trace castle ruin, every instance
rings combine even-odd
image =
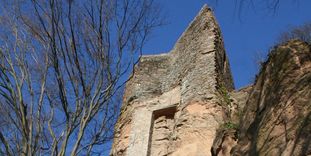
[[[229,63],[225,51],[220,29],[211,10],[206,6],[204,6],[179,39],[174,47],[169,53],[149,56],[142,56],[141,60],[134,70],[134,75],[126,85],[123,102],[119,118],[115,126],[115,135],[110,156],[117,156],[235,156],[249,156],[260,155],[283,156],[294,156],[311,155],[311,44],[298,40],[292,40],[274,47],[270,52],[267,60],[262,63],[262,67],[253,84],[238,91],[234,89]]]
[[[211,10],[205,5],[181,36],[172,50],[166,54],[147,56],[142,56],[141,60],[136,68],[132,79],[127,83],[121,113],[115,129],[115,137],[112,150],[112,155],[143,156],[149,155],[154,156],[166,155],[170,154],[175,155],[209,155],[217,127],[223,123],[225,114],[221,105],[222,98],[219,90],[225,90],[232,91],[234,87],[228,60],[225,51],[220,29]]]

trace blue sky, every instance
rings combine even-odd
[[[256,6],[255,8],[245,7],[242,11],[240,16],[235,8],[234,0],[220,0],[217,4],[212,0],[156,0],[160,2],[166,12],[168,24],[157,29],[152,35],[144,50],[144,54],[153,54],[164,53],[170,51],[181,34],[196,15],[204,4],[208,4],[212,8],[221,28],[227,54],[229,58],[236,88],[240,88],[252,83],[257,72],[257,67],[254,59],[259,55],[265,56],[270,48],[275,44],[280,33],[287,30],[290,27],[300,25],[311,20],[311,0],[300,0],[299,3],[292,0],[282,0],[278,9],[275,13],[265,10],[263,6]]]

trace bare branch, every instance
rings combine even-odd
[[[4,145],[0,145],[0,152],[11,153],[22,155],[32,155],[45,154],[64,156],[69,150],[73,156],[79,154],[85,155],[93,153],[99,146],[103,145],[112,138],[113,127],[118,113],[120,100],[116,100],[123,96],[118,94],[122,89],[134,67],[139,61],[146,40],[153,29],[164,24],[160,9],[154,0],[83,0],[79,1],[47,0],[19,0],[9,1],[5,0],[0,3],[4,11],[0,13],[0,17],[6,21],[0,23],[0,111],[4,111],[3,116],[6,120],[0,120],[0,124],[4,124],[7,126],[1,126],[1,130],[15,130],[13,135],[2,133]]]

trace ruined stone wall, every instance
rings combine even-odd
[[[124,98],[125,102],[123,106],[126,106],[126,102],[131,99],[131,100],[136,99],[143,99],[150,98],[163,94],[161,93],[168,91],[162,89],[162,82],[165,81],[166,76],[168,71],[168,69],[170,66],[170,60],[171,58],[169,54],[162,54],[160,55],[146,56],[142,56],[142,57],[139,63],[135,68],[134,74],[132,79],[128,82],[126,86]]]
[[[161,86],[161,81],[165,76],[170,63],[169,64],[170,57],[166,53],[161,55],[149,56],[142,56],[141,60],[138,66],[136,66],[134,70],[134,74],[130,80],[126,85],[123,101],[120,114],[118,121],[115,126],[115,137],[113,146],[111,152],[115,155],[126,155],[128,148],[130,144],[130,132],[133,131],[133,115],[136,109],[140,105],[144,105],[139,101],[143,101],[162,94],[163,92]]]
[[[163,155],[210,155],[210,151],[216,131],[217,127],[222,124],[226,115],[224,111],[224,107],[221,103],[223,97],[219,96],[219,89],[221,88],[229,91],[233,90],[233,84],[227,56],[226,56],[220,30],[212,12],[207,6],[204,6],[199,13],[179,39],[170,53],[166,54],[147,56],[143,56],[135,70],[133,77],[127,84],[120,116],[115,128],[115,137],[111,153],[111,155],[126,155],[130,156]],[[168,111],[168,113],[157,116],[158,110]],[[175,108],[174,113],[170,112],[171,108]]]

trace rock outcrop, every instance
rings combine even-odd
[[[277,46],[270,52],[267,62],[263,63],[262,68],[249,92],[249,96],[242,98],[241,108],[239,111],[241,113],[239,121],[235,123],[237,127],[227,129],[219,128],[219,132],[214,142],[212,151],[215,156],[231,155],[238,156],[254,156],[258,155],[279,156],[302,156],[311,155],[311,46],[307,43],[297,40],[293,40]],[[238,95],[240,91],[231,98],[241,99]],[[243,109],[243,101],[247,101]]]
[[[241,118],[239,131],[240,135],[238,145],[232,149],[232,155],[254,156],[252,155],[294,156],[311,155],[311,46],[306,43],[297,40],[293,40],[278,46],[273,49],[269,55],[268,59],[263,65],[262,69],[257,78],[244,110],[244,114]]]

